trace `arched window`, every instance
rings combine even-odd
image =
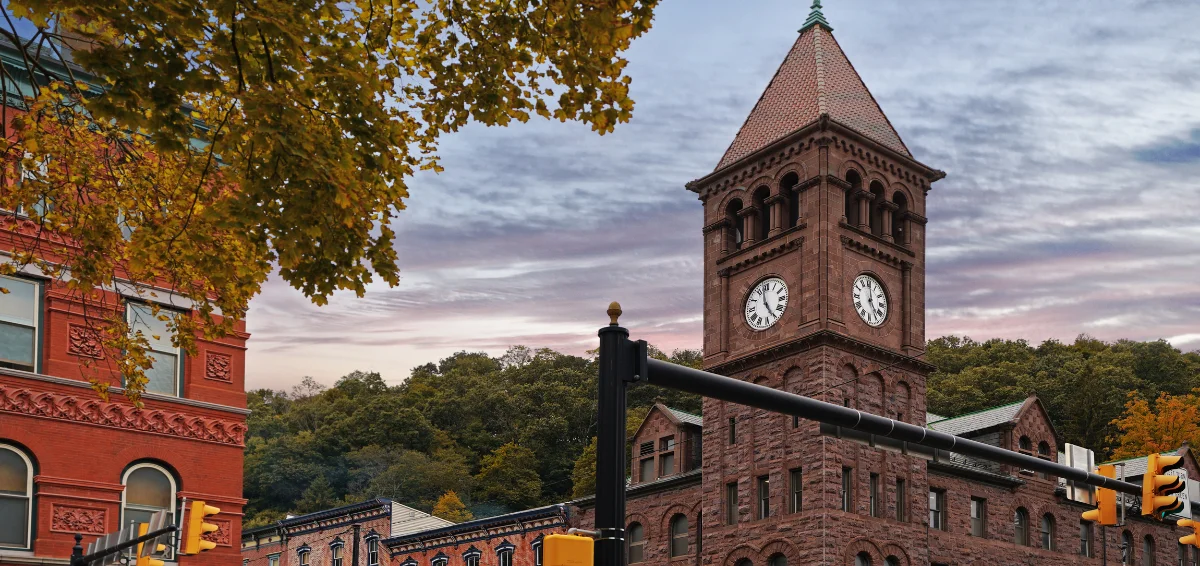
[[[344,562],[344,541],[337,537],[330,545],[330,566],[343,566]]]
[[[799,222],[800,218],[800,193],[792,189],[798,184],[799,178],[796,173],[789,173],[783,177],[780,183],[780,194],[787,198],[787,215],[784,221],[784,227],[787,228],[795,227]]]
[[[122,505],[121,524],[127,525],[133,522],[148,522],[152,514],[158,511],[166,511],[169,515],[170,523],[174,523],[177,487],[174,478],[163,468],[153,463],[141,463],[130,467],[123,476],[122,483],[125,487],[122,496]]]
[[[1048,550],[1055,550],[1056,546],[1055,542],[1056,538],[1056,524],[1053,514],[1047,513],[1043,515],[1041,523],[1041,534],[1042,548]]]
[[[844,201],[845,209],[844,213],[847,223],[851,226],[857,226],[859,223],[859,208],[857,204],[857,198],[856,194],[862,189],[862,181],[860,175],[854,170],[847,172],[846,181],[850,184],[850,188],[845,191],[845,197]]]
[[[540,535],[531,543],[531,547],[534,552],[534,566],[543,566],[544,562],[544,537]]]
[[[1020,436],[1018,443],[1019,449],[1022,451],[1028,452],[1032,451],[1032,443],[1030,439],[1026,436]]]
[[[765,202],[770,196],[770,188],[763,186],[755,190],[753,197],[753,205],[757,210],[755,232],[755,240],[760,241],[765,240],[768,236],[771,226],[771,206]]]
[[[731,248],[735,250],[741,248],[745,239],[744,220],[740,213],[743,207],[743,205],[740,199],[734,199],[727,205],[726,212],[726,220],[729,226],[729,233]]]
[[[893,216],[891,225],[892,229],[892,236],[896,244],[907,245],[906,223],[905,216],[908,211],[908,207],[907,198],[903,192],[897,191],[893,196],[892,202],[897,206],[891,212]]]
[[[1045,441],[1040,441],[1038,445],[1038,455],[1041,459],[1049,461],[1051,460],[1051,454],[1049,444]],[[1049,476],[1044,472],[1039,472],[1039,477],[1046,480]]]
[[[879,182],[873,182],[870,186],[870,192],[873,197],[871,204],[869,208],[870,214],[869,223],[871,232],[878,236],[883,236],[883,219],[882,215],[885,210],[883,203],[886,200],[884,188]]]
[[[1149,535],[1146,535],[1143,540],[1143,555],[1142,566],[1155,566],[1156,562],[1155,543],[1153,536]]]
[[[855,558],[855,566],[871,566],[872,562],[871,559],[870,554],[864,551],[857,554]]]
[[[776,553],[771,556],[768,560],[768,566],[787,566],[787,559],[785,555],[781,553]]]
[[[643,526],[639,523],[630,523],[628,530],[628,563],[632,564],[644,561],[645,535]]]
[[[481,552],[472,545],[463,555],[463,562],[465,566],[479,566],[480,562]]]
[[[670,520],[670,558],[678,557],[687,555],[689,550],[688,535],[688,520],[686,516],[682,514],[677,514]]]
[[[1121,558],[1122,564],[1132,564],[1134,559],[1133,536],[1131,532],[1127,530],[1122,532],[1121,541],[1119,548],[1121,552]]]
[[[1029,515],[1025,508],[1017,508],[1014,514],[1014,541],[1017,545],[1024,546],[1029,546]]]
[[[0,444],[0,547],[19,548],[28,548],[30,544],[33,466],[31,461],[24,452],[11,445]]]
[[[448,556],[440,552],[431,559],[431,566],[448,566]]]
[[[895,556],[888,556],[885,560],[885,566],[900,566],[900,559]]]

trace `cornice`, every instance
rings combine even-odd
[[[1014,488],[1027,484],[1024,480],[1011,476],[990,472],[956,464],[934,461],[928,461],[927,466],[930,471],[953,477],[960,477],[1009,488]]]
[[[754,352],[704,368],[703,370],[723,375],[730,375],[768,363],[789,355],[823,345],[835,345],[845,349],[856,350],[866,357],[888,360],[893,366],[926,373],[930,373],[936,370],[936,366],[918,358],[905,355],[889,349],[862,341],[828,329],[822,329],[806,335]]]
[[[839,238],[843,246],[850,249],[871,257],[876,258],[896,267],[900,267],[905,260],[902,256],[915,257],[914,252],[896,244],[889,242],[871,234],[866,234],[862,231],[848,225],[842,224],[843,227],[851,229],[860,236],[869,236],[871,243],[859,240],[843,234]]]
[[[252,412],[247,409],[213,403],[180,397],[168,396],[144,391],[140,397],[147,400],[187,406],[242,415],[248,415]],[[49,383],[71,387],[92,390],[91,384],[82,381],[0,367],[0,375]],[[110,386],[108,390],[110,394],[124,394],[124,388],[117,386]]]
[[[708,234],[712,232],[723,228],[729,225],[728,219],[724,218],[716,221],[703,227],[702,231],[704,234]]]
[[[633,499],[676,489],[680,487],[701,483],[702,477],[702,468],[697,469],[663,479],[627,487],[626,492],[627,497]],[[595,507],[595,494],[571,501],[570,503],[582,509],[589,509]]]
[[[791,238],[780,238],[793,232],[804,229],[806,225],[802,223],[787,231],[717,260],[716,264],[723,275],[731,275],[802,245],[804,241],[804,236],[798,234]]]
[[[927,224],[927,218],[921,215],[910,210],[911,211],[905,211],[902,215],[903,218],[919,224],[923,226]]]

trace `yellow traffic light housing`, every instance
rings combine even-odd
[[[212,506],[206,505],[204,501],[194,500],[188,513],[188,519],[183,540],[182,554],[192,555],[215,548],[216,544],[202,538],[204,533],[218,531],[218,526],[204,521],[208,516],[219,513],[220,509]]]
[[[155,539],[148,542],[153,548],[145,548],[148,543],[140,543],[137,545],[136,560],[136,566],[165,566],[165,561],[151,558],[150,554],[160,554],[166,551],[166,545],[157,543]],[[149,523],[140,523],[138,527],[138,537],[143,536],[149,532]]]
[[[1188,545],[1200,548],[1200,522],[1193,519],[1188,519],[1184,518],[1177,521],[1177,525],[1186,528],[1192,528],[1192,534],[1180,538],[1179,542],[1184,545]]]
[[[1150,454],[1147,461],[1147,469],[1143,478],[1142,515],[1147,516],[1152,516],[1159,520],[1163,519],[1166,514],[1178,512],[1183,509],[1183,502],[1177,497],[1171,494],[1179,493],[1186,486],[1180,477],[1172,475],[1164,475],[1168,471],[1180,468],[1183,464],[1183,457],[1174,455]]]
[[[594,562],[594,540],[589,537],[570,535],[553,534],[545,537],[543,541],[544,566],[592,566]]]
[[[1097,487],[1096,492],[1097,508],[1083,513],[1081,519],[1098,524],[1110,526],[1118,524],[1117,509],[1117,495],[1115,490]],[[1100,475],[1110,478],[1115,478],[1115,465],[1101,465],[1096,472]]]

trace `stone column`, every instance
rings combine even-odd
[[[757,240],[756,235],[757,232],[758,208],[754,206],[749,206],[742,209],[736,214],[743,219],[743,244],[746,246],[754,244]]]
[[[785,214],[786,198],[779,194],[776,194],[771,196],[764,201],[765,205],[770,207],[770,212],[771,226],[768,233],[769,238],[775,236],[781,233],[785,230]]]
[[[892,232],[893,218],[896,211],[900,208],[897,204],[885,200],[878,205],[881,210],[881,237],[887,241],[895,241]]]
[[[859,190],[855,193],[855,197],[859,200],[859,222],[857,228],[865,232],[871,232],[870,221],[870,211],[871,201],[875,198],[871,192],[863,190]]]

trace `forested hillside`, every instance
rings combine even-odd
[[[376,373],[352,372],[328,389],[310,378],[289,392],[258,390],[249,392],[250,415],[245,465],[246,526],[262,525],[291,513],[309,512],[373,497],[385,497],[457,520],[496,514],[589,493],[595,418],[595,368],[593,360],[517,346],[499,358],[465,352],[414,369],[403,384],[389,387]],[[1064,441],[1093,447],[1101,458],[1114,454],[1136,454],[1147,447],[1175,447],[1184,439],[1200,447],[1200,395],[1200,353],[1180,353],[1165,342],[1103,342],[1081,337],[1072,344],[1049,341],[1035,347],[1023,341],[995,340],[980,343],[965,338],[947,337],[929,341],[927,359],[939,368],[929,380],[929,411],[943,415],[957,415],[1038,395],[1046,405]],[[635,427],[656,399],[678,409],[700,413],[699,397],[647,387],[636,387],[629,393],[630,425]],[[700,352],[690,350],[655,356],[698,367]],[[1154,431],[1170,428],[1166,438]]]
[[[249,416],[245,467],[246,527],[252,527],[283,518],[288,513],[304,513],[374,497],[387,497],[429,512],[448,491],[439,511],[456,507],[455,496],[475,515],[491,515],[571,498],[573,465],[595,436],[596,370],[593,360],[550,351],[515,347],[499,358],[464,352],[415,368],[401,386],[388,386],[377,373],[352,372],[327,389],[309,377],[290,392],[258,390],[248,392]],[[640,386],[629,393],[630,420],[639,422],[656,399],[680,409],[700,413],[699,397]],[[698,368],[699,351],[677,351],[668,356],[652,349],[654,356]]]

